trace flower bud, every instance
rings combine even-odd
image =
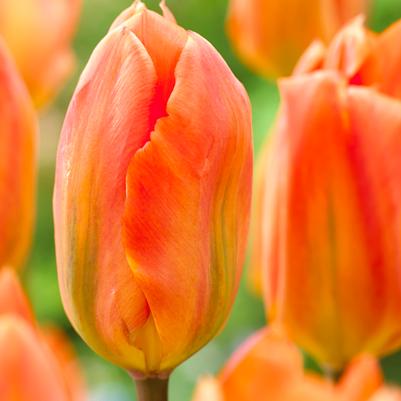
[[[244,90],[215,49],[201,37],[178,26],[164,4],[165,17],[148,10],[142,2],[137,1],[116,20],[108,34],[95,49],[80,79],[65,120],[58,152],[54,206],[56,245],[60,288],[65,309],[76,330],[93,349],[116,364],[138,374],[153,376],[166,374],[200,348],[218,333],[227,318],[237,290],[243,262],[249,220],[252,170],[251,117],[249,101]]]

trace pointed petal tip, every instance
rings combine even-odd
[[[160,9],[161,8],[163,15],[164,18],[175,24],[176,24],[176,20],[173,14],[167,5],[166,0],[161,0],[159,4]]]
[[[140,0],[134,0],[133,5],[132,4],[133,9],[137,12],[139,12],[145,9],[146,9],[146,5]]]

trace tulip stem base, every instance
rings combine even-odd
[[[138,401],[168,401],[168,378],[163,379],[159,378],[149,378],[145,379],[135,379],[136,389]]]

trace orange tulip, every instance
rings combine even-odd
[[[64,340],[56,346],[53,340],[50,348],[35,325],[30,307],[21,288],[14,271],[7,269],[3,269],[0,274],[0,400],[5,401],[82,401],[84,394],[82,379],[77,385],[80,373],[70,349],[69,354],[69,365],[62,363],[58,355],[68,347]]]
[[[227,318],[236,293],[243,263],[249,217],[252,169],[251,118],[247,94],[214,48],[201,37],[178,26],[163,3],[164,17],[146,9],[142,2],[137,1],[116,20],[108,34],[96,48],[80,80],[66,117],[58,153],[54,208],[59,280],[64,306],[73,325],[88,344],[107,359],[143,377],[166,374],[209,341],[221,328]]]
[[[340,369],[355,355],[363,351],[379,355],[390,353],[401,346],[401,254],[399,250],[401,221],[401,128],[400,75],[395,73],[401,69],[401,22],[378,36],[365,30],[360,18],[339,33],[328,50],[316,43],[309,49],[297,67],[296,76],[280,82],[283,103],[267,158],[265,172],[260,189],[262,198],[259,217],[260,226],[254,235],[259,235],[255,258],[264,272],[265,298],[270,318],[281,322],[291,338],[329,368]]]
[[[0,203],[0,268],[6,265],[14,267],[19,267],[23,264],[30,246],[34,215],[35,193],[35,156],[37,123],[33,108],[26,90],[4,45],[0,39],[0,193],[2,199]]]
[[[83,374],[80,367],[74,350],[67,336],[61,331],[55,327],[48,327],[41,330],[45,341],[57,361],[66,384],[66,391],[68,395],[68,399],[74,401],[84,401],[86,398],[86,393],[85,384],[83,378]]]
[[[59,89],[71,72],[75,61],[71,46],[72,37],[78,21],[81,0],[0,0],[0,34],[5,40],[14,57],[19,70],[30,92],[36,106],[41,106],[50,100]]]
[[[274,329],[265,328],[261,330],[245,342],[232,356],[218,378],[209,377],[201,380],[196,389],[193,401],[308,401],[371,401],[372,396],[382,392],[382,376],[379,365],[375,359],[366,355],[358,357],[346,370],[338,384],[334,384],[316,374],[304,372],[302,356],[295,346],[284,338],[282,334]]]
[[[297,60],[309,44],[315,39],[319,38],[327,43],[339,28],[351,18],[367,10],[367,0],[308,0],[307,2],[300,0],[231,0],[228,16],[227,27],[230,38],[235,49],[243,61],[252,69],[268,78],[273,78],[290,74]]]
[[[44,345],[39,339],[33,329],[23,320],[10,316],[5,316],[0,319],[0,391],[1,399],[5,401],[32,401],[36,400],[47,401],[68,401],[67,395],[64,388],[64,383],[61,377],[57,373],[57,365]]]
[[[225,400],[233,400],[249,401],[253,400],[268,401],[282,401],[291,387],[300,384],[303,378],[303,358],[295,345],[284,339],[282,335],[273,329],[265,328],[255,334],[242,345],[232,356],[219,376]]]

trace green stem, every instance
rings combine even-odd
[[[168,378],[148,378],[144,379],[135,379],[136,388],[138,401],[168,401]]]

